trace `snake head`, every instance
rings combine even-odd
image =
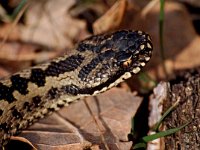
[[[131,74],[135,74],[139,72],[141,68],[145,66],[146,63],[150,60],[152,52],[152,45],[151,40],[149,35],[141,31],[134,31],[136,32],[130,31],[119,31],[113,34],[113,41],[115,41],[113,47],[113,49],[116,49],[116,53],[115,58],[117,62],[117,65],[121,68],[118,70],[122,70],[126,72],[130,72]]]
[[[87,94],[92,94],[102,92],[118,84],[124,80],[131,77],[134,74],[138,73],[141,69],[150,60],[152,52],[152,45],[151,40],[149,35],[141,31],[131,31],[121,30],[123,31],[118,31],[110,34],[106,34],[93,36],[85,40],[79,45],[78,50],[81,51],[88,51],[92,52],[92,58],[87,65],[83,66],[79,73],[79,78],[82,78],[82,80],[86,86],[83,91],[89,93]]]

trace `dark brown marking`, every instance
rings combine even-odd
[[[38,87],[44,86],[45,84],[45,73],[42,69],[36,68],[35,68],[31,70],[31,75],[30,80],[31,82],[36,84],[37,86],[38,84]]]
[[[83,52],[87,50],[88,50],[89,46],[89,45],[82,42],[80,43],[79,44],[76,49],[81,52]]]
[[[12,114],[15,118],[19,119],[20,117],[21,119],[23,115],[16,109],[15,108],[12,112]]]
[[[36,107],[40,105],[41,101],[41,97],[40,96],[36,96],[32,98],[32,100],[34,104]]]
[[[101,45],[99,44],[100,45],[96,45],[90,44],[80,43],[77,48],[78,51],[83,52],[87,50],[91,51],[95,53],[99,53],[101,50]]]
[[[61,88],[61,92],[62,91],[67,94],[76,95],[79,93],[79,88],[75,85],[66,85],[68,86],[64,86]]]
[[[23,115],[16,109],[16,106],[14,106],[9,110],[12,110],[12,114],[15,118],[19,119],[20,117],[21,119]]]
[[[73,55],[69,57],[64,60],[57,62],[51,62],[51,63],[47,69],[45,71],[46,75],[49,76],[59,76],[57,75],[62,74],[66,72],[75,71],[73,70],[77,69],[78,65],[79,67],[80,65],[84,59],[85,58],[80,55]]]
[[[96,53],[99,53],[101,50],[100,45],[102,44],[99,42],[103,41],[104,37],[103,35],[98,35],[100,36],[92,36],[88,38],[83,41],[82,41],[77,45],[76,49],[81,52],[83,52],[87,50],[88,51],[92,51]],[[90,42],[93,41],[92,43]]]
[[[113,36],[112,40],[115,42],[116,42],[127,37],[127,35],[129,32],[125,30],[121,30],[123,31],[118,31],[113,34]],[[137,35],[135,39],[138,38],[138,35]]]
[[[1,83],[0,84],[0,99],[4,99],[10,103],[16,100],[13,96],[13,92],[16,90],[17,91],[21,94],[24,95],[28,93],[27,86],[28,88],[28,82],[30,82],[34,83],[39,87],[44,86],[46,81],[45,80],[46,76],[57,76],[60,74],[71,71],[75,70],[82,62],[85,59],[80,55],[73,55],[64,60],[57,62],[52,62],[46,70],[43,70],[39,68],[34,68],[31,70],[31,74],[30,79],[27,79],[22,77],[21,78],[19,74],[11,76],[11,80],[12,84],[10,87],[6,86]]]
[[[114,41],[113,47],[116,48],[120,51],[128,51],[133,52],[138,50],[140,45],[143,43],[146,43],[146,39],[144,37],[140,36],[139,37],[137,32],[129,32],[123,31],[125,32],[116,32],[113,36],[113,43]]]
[[[52,100],[60,96],[58,94],[58,89],[56,88],[51,88],[48,92],[47,94],[49,99]]]
[[[90,62],[86,65],[82,67],[82,68],[79,72],[78,77],[82,79],[83,80],[87,77],[92,70],[95,69],[96,66],[104,60],[107,59],[109,59],[115,55],[115,52],[112,50],[108,50],[103,53],[100,53],[98,56],[91,60],[91,62]]]
[[[48,112],[51,112],[55,111],[55,108],[48,108]]]
[[[129,34],[129,31],[121,30],[123,31],[116,32],[112,35],[113,34],[107,34],[95,35],[88,38],[83,41],[82,41],[77,45],[76,49],[81,52],[87,51],[91,51],[95,53],[99,53],[105,48],[109,48],[111,49],[115,43],[116,42],[122,39],[126,39],[128,34]],[[138,34],[137,36],[134,38],[138,38]],[[130,33],[132,33],[131,31]],[[135,34],[137,34],[136,32]]]
[[[64,107],[65,104],[57,104],[57,107],[61,108]]]
[[[11,103],[16,100],[13,96],[13,94],[12,94],[14,90],[13,87],[8,87],[4,85],[1,83],[0,84],[0,100],[2,100],[2,99],[8,102],[9,103]]]
[[[28,110],[26,111],[31,111],[32,110],[30,106],[30,103],[29,102],[25,102],[23,105],[23,109]]]
[[[8,133],[9,129],[8,125],[6,124],[8,123],[4,123],[0,124],[0,130],[1,128],[4,132]]]
[[[23,95],[25,95],[29,92],[28,91],[27,89],[29,80],[25,78],[19,76],[21,75],[18,74],[16,75],[11,76],[12,87],[15,91],[16,90]]]

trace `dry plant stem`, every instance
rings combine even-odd
[[[0,44],[0,49],[1,51],[3,47],[5,42],[6,42],[9,36],[12,32],[16,25],[19,21],[23,14],[27,8],[29,4],[28,1],[17,15],[15,19],[12,23],[10,29],[10,31],[9,29],[6,35],[5,33],[5,37],[4,35],[3,39]]]
[[[85,98],[84,101],[84,102],[86,106],[94,121],[96,125],[98,130],[99,130],[101,140],[104,145],[106,149],[107,150],[109,150],[109,148],[107,144],[103,135],[102,136],[102,132],[98,123],[95,117],[95,116],[90,108],[89,104],[87,102]]]
[[[159,0],[153,0],[151,1],[143,8],[141,13],[144,18],[159,2]]]
[[[164,48],[163,34],[164,18],[164,8],[165,0],[160,0],[160,9],[159,24],[159,32],[160,46],[161,60],[161,64],[163,68],[164,73],[166,77],[167,80],[168,78],[168,74],[165,63],[166,57],[165,59]]]

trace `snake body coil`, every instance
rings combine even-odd
[[[94,95],[107,90],[135,74],[149,61],[152,51],[152,44],[149,35],[141,31],[127,31],[124,30],[113,33],[92,36],[80,42],[75,48],[73,54],[64,56],[56,59],[48,63],[30,68],[14,74],[11,76],[0,81],[0,143],[5,144],[11,135],[17,134],[17,133],[48,113],[58,109],[84,96]]]

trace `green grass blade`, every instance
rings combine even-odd
[[[146,136],[141,139],[145,142],[148,142],[162,137],[167,136],[179,131],[180,130],[186,126],[190,123],[191,123],[191,121],[177,128],[170,129],[165,131],[161,131],[161,132]]]
[[[173,104],[175,105],[173,105],[165,112],[161,118],[156,124],[153,130],[154,131],[156,131],[156,133],[159,129],[160,125],[164,119],[165,119],[167,115],[173,111],[178,104],[179,102],[179,100],[178,100]]]
[[[13,19],[15,19],[19,12],[20,12],[27,2],[27,0],[21,0],[21,2],[19,4],[15,9],[11,17]]]
[[[134,145],[131,149],[133,150],[138,149],[143,149],[141,148],[146,149],[147,144],[145,143],[138,143]]]

